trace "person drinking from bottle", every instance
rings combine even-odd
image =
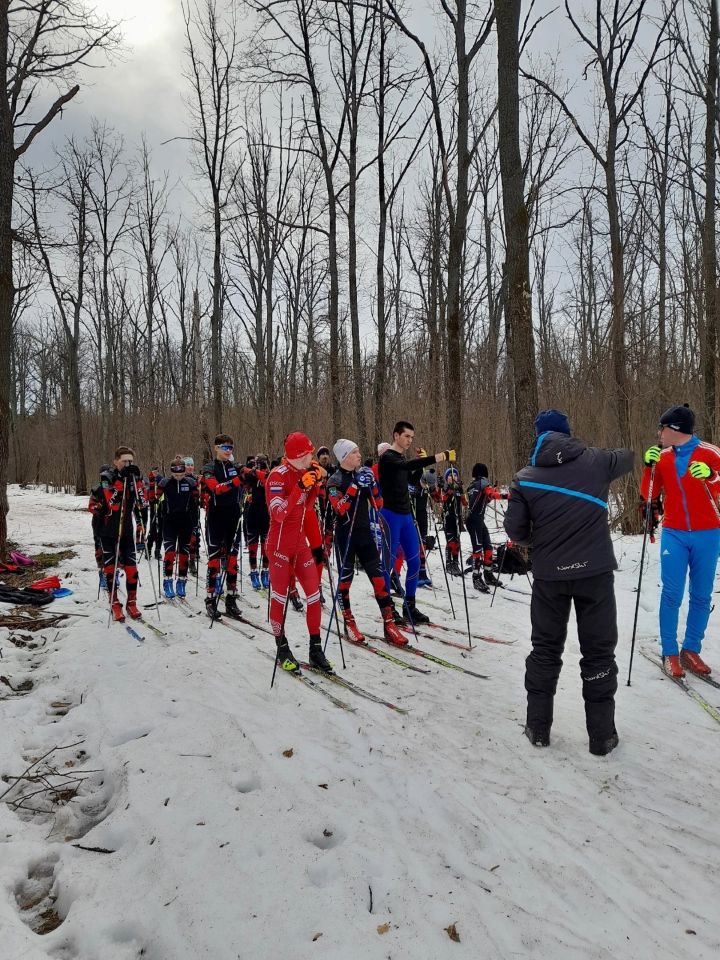
[[[309,661],[312,666],[325,670],[332,669],[323,652],[320,634],[321,614],[319,571],[308,541],[306,529],[307,516],[314,515],[314,509],[320,486],[325,476],[325,471],[313,458],[314,446],[308,437],[299,431],[287,435],[284,443],[285,455],[280,465],[271,470],[266,482],[270,523],[267,546],[270,563],[270,623],[276,642],[278,664],[287,671],[297,671],[301,665],[291,651],[285,633],[285,623],[291,578],[296,578],[305,593],[306,601],[306,621],[309,634]]]
[[[408,474],[414,471],[420,471],[431,464],[446,461],[455,462],[455,450],[449,450],[407,461],[405,454],[414,442],[415,430],[411,423],[401,420],[396,423],[393,430],[393,443],[380,457],[378,467],[379,482],[384,501],[382,516],[386,520],[390,536],[391,570],[397,558],[398,549],[402,547],[407,567],[405,589],[404,612],[413,624],[429,623],[429,618],[416,607],[416,596],[418,577],[420,569],[420,539],[413,515],[408,485]]]
[[[351,440],[339,439],[332,450],[340,467],[328,478],[327,487],[330,503],[335,514],[335,543],[338,565],[338,585],[346,631],[352,640],[362,643],[365,639],[355,622],[350,603],[350,589],[353,579],[356,560],[361,564],[371,583],[383,621],[386,639],[400,647],[409,641],[394,623],[391,597],[387,589],[383,566],[373,527],[377,522],[377,514],[383,505],[378,484],[371,468],[363,465],[359,447]]]
[[[125,612],[132,618],[139,619],[142,615],[136,604],[138,581],[138,574],[134,528],[135,511],[147,510],[147,502],[139,467],[134,463],[135,453],[129,446],[119,446],[115,452],[111,467],[101,472],[102,498],[105,507],[101,512],[100,540],[102,551],[106,586],[114,620],[124,622],[125,618],[122,607],[117,595],[116,570],[118,566],[124,570],[127,595]],[[138,542],[142,543],[142,536],[138,533]]]
[[[689,405],[672,406],[662,414],[658,428],[658,443],[646,451],[640,492],[643,509],[649,499],[655,504],[660,494],[664,493],[664,511],[660,552],[662,590],[659,616],[660,638],[664,669],[671,677],[678,678],[687,670],[700,675],[710,674],[711,670],[700,655],[711,608],[711,597],[720,545],[720,517],[716,499],[720,491],[720,449],[694,435],[695,417]],[[678,619],[689,570],[689,606],[682,649],[678,650]]]

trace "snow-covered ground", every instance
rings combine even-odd
[[[24,548],[75,547],[79,556],[57,570],[76,595],[53,605],[85,614],[18,647],[0,629],[0,672],[15,686],[32,679],[33,690],[21,696],[0,685],[0,776],[14,777],[54,747],[66,747],[50,758],[59,774],[83,776],[77,795],[51,812],[19,812],[0,802],[0,959],[5,960],[306,960],[439,960],[447,958],[717,958],[720,953],[719,863],[720,725],[641,656],[635,658],[633,687],[625,686],[640,546],[636,538],[617,542],[621,682],[616,713],[621,745],[606,759],[588,754],[574,635],[568,641],[550,749],[533,748],[522,734],[524,714],[523,663],[529,647],[529,607],[521,594],[469,597],[473,631],[516,642],[512,646],[480,642],[470,655],[423,637],[422,647],[492,678],[484,681],[398,653],[431,673],[410,672],[358,648],[345,648],[348,678],[409,710],[406,717],[321,681],[356,710],[351,714],[284,674],[270,687],[272,639],[263,633],[247,637],[163,606],[163,640],[141,625],[142,644],[117,625],[107,628],[105,603],[96,604],[97,578],[83,499],[12,489],[10,533]],[[653,546],[640,613],[640,637],[656,633],[657,546]],[[352,593],[360,624],[368,628],[379,619],[365,577],[358,577]],[[452,624],[437,555],[432,560],[438,596],[423,592],[427,613]],[[304,652],[304,619],[291,611],[287,630],[296,650]],[[705,652],[720,669],[720,626],[714,614]],[[49,933],[36,933],[37,916],[51,908],[63,922]],[[696,681],[701,693],[720,708],[720,692]],[[462,617],[462,589],[454,582],[455,608]],[[153,599],[145,570],[140,600]],[[455,923],[459,943],[446,932]]]

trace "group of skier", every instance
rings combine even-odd
[[[163,542],[163,592],[167,598],[185,598],[189,565],[198,560],[201,506],[205,509],[204,535],[207,549],[206,612],[211,619],[219,619],[218,600],[224,592],[224,616],[242,618],[238,603],[238,557],[243,537],[247,546],[252,588],[269,590],[269,620],[277,645],[277,662],[289,672],[300,668],[284,633],[288,603],[303,609],[295,584],[303,588],[311,665],[328,671],[320,636],[323,603],[322,574],[334,546],[337,565],[337,594],[347,636],[358,643],[365,640],[352,611],[350,591],[357,564],[366,571],[380,612],[386,640],[400,647],[409,642],[403,628],[429,623],[416,601],[418,585],[431,585],[425,559],[438,538],[427,531],[433,503],[440,504],[446,544],[447,574],[463,576],[460,534],[466,528],[471,542],[470,568],[474,587],[484,592],[500,584],[485,517],[489,502],[510,496],[505,525],[510,542],[533,548],[532,651],[526,662],[527,734],[533,744],[547,745],[553,718],[553,706],[571,603],[575,603],[582,659],[580,664],[591,753],[605,754],[619,742],[614,721],[617,634],[613,571],[616,567],[607,520],[608,485],[632,468],[632,452],[591,449],[572,436],[566,415],[553,409],[537,415],[535,445],[528,465],[514,477],[509,496],[490,484],[487,465],[475,463],[467,490],[463,487],[452,450],[406,456],[415,443],[414,425],[404,419],[395,424],[391,442],[379,444],[377,460],[365,459],[355,442],[341,438],[330,448],[316,447],[305,433],[294,432],[285,437],[283,457],[271,463],[263,453],[237,463],[233,438],[223,432],[215,437],[212,458],[196,476],[192,457],[175,457],[166,478],[154,469],[144,481],[131,447],[119,446],[111,464],[104,465],[90,499],[98,567],[114,619],[139,618],[137,552]],[[694,436],[693,412],[686,405],[671,408],[660,418],[659,443],[647,449],[641,491],[642,515],[650,522],[664,511],[661,568],[660,630],[664,670],[675,680],[688,670],[702,677],[711,671],[700,655],[720,544],[720,518],[716,498],[720,485],[720,450]],[[678,612],[690,570],[690,608],[682,650],[677,645]],[[119,570],[125,573],[126,604],[124,612],[117,591]],[[402,562],[407,570],[403,587],[398,576]],[[398,610],[393,592],[403,599]]]

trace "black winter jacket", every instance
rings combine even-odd
[[[504,526],[510,540],[521,545],[530,545],[533,550],[533,573],[537,579],[564,580],[594,576],[617,568],[608,525],[608,495],[610,482],[632,470],[634,455],[629,449],[609,450],[588,447],[578,439],[558,432],[547,432],[538,437],[529,465],[519,471],[513,479]]]

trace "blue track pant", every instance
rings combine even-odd
[[[683,649],[700,653],[711,609],[711,598],[720,546],[720,529],[711,529],[692,532],[663,528],[660,547],[662,588],[660,607],[660,636],[663,656],[678,655],[677,639],[679,611],[684,593],[687,574],[689,569],[689,604]]]
[[[414,519],[413,514],[401,514],[382,508],[381,513],[386,522],[390,533],[391,571],[394,566],[397,557],[398,547],[402,545],[407,571],[405,589],[406,598],[411,601],[415,598],[417,590],[417,583],[420,567],[420,542]]]

